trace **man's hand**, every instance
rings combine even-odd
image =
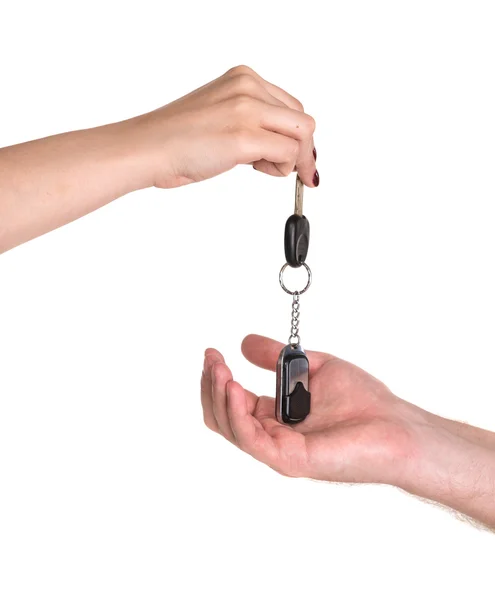
[[[464,427],[461,433],[454,422],[442,419],[398,398],[383,384],[356,366],[328,354],[307,351],[310,364],[311,413],[305,421],[295,426],[281,424],[275,419],[274,398],[250,393],[235,381],[221,354],[217,350],[207,349],[201,385],[203,412],[206,425],[254,457],[284,475],[342,482],[371,482],[395,485],[415,494],[440,502],[465,513],[489,525],[495,525],[495,454],[491,448],[495,434],[474,428]],[[241,350],[249,361],[262,368],[274,370],[282,344],[253,334],[244,340]],[[483,439],[483,443],[473,443],[474,438]]]
[[[275,417],[274,398],[265,396],[258,397],[232,380],[232,375],[219,352],[207,349],[202,382],[202,398],[205,422],[209,428],[220,433],[243,450],[285,475],[334,481],[395,483],[401,467],[396,460],[399,456],[406,458],[414,452],[414,445],[410,410],[381,383],[357,367],[331,355],[317,352],[307,352],[310,368],[311,414],[303,422],[295,426],[280,424]],[[265,369],[275,370],[277,359],[283,345],[272,340],[252,335],[243,340],[242,351],[249,361]]]

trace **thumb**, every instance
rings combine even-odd
[[[257,366],[268,370],[275,371],[279,355],[284,346],[283,344],[267,337],[251,334],[243,340],[241,348],[243,354],[247,360]],[[310,374],[314,374],[326,361],[336,358],[328,354],[320,352],[308,351],[307,354],[310,366]]]

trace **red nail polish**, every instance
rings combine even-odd
[[[316,148],[313,148],[313,152],[314,160],[318,159],[317,158],[317,153]]]
[[[316,188],[319,185],[320,179],[318,171],[316,170],[313,177],[313,184]]]

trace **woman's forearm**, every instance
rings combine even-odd
[[[238,66],[206,85],[167,105],[149,113],[116,124],[58,135],[6,148],[0,150],[0,252],[69,222],[129,192],[151,186],[170,188],[211,178],[242,164],[251,164],[259,171],[276,176],[289,175],[296,169],[305,186],[315,187],[320,183],[315,164],[316,153],[312,139],[315,123],[312,117],[304,113],[301,103],[286,92],[263,79],[249,67]]]
[[[134,142],[132,120],[86,130],[70,132],[0,149],[0,252],[6,250],[78,218],[127,193],[147,185],[145,170]]]

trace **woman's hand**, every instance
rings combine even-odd
[[[287,175],[296,167],[304,183],[309,186],[318,185],[313,142],[314,120],[303,112],[300,102],[281,89],[267,82],[248,67],[236,67],[221,77],[171,104],[147,114],[109,125],[61,134],[0,149],[0,252],[6,250],[76,219],[130,192],[152,186],[170,188],[214,177],[240,164],[252,164],[256,169],[275,176]]]
[[[495,528],[495,434],[473,427],[457,424],[427,412],[395,396],[386,386],[358,367],[331,355],[318,352],[307,352],[310,368],[311,412],[304,422],[293,426],[281,424],[275,419],[274,398],[250,393],[235,381],[221,354],[213,349],[207,349],[201,384],[203,412],[206,425],[249,454],[284,475],[340,482],[384,483],[394,485],[414,494],[440,502]],[[248,360],[262,368],[274,370],[283,344],[258,336],[247,336],[241,349]]]
[[[305,113],[300,102],[282,89],[266,81],[249,67],[239,66],[230,70],[222,76],[187,95],[155,111],[134,119],[136,140],[147,158],[145,164],[149,164],[152,184],[162,188],[170,188],[214,177],[240,164],[252,164],[255,169],[276,176],[288,176],[296,167],[303,182],[311,188],[319,184],[319,176],[316,170],[313,136],[316,121]]]

